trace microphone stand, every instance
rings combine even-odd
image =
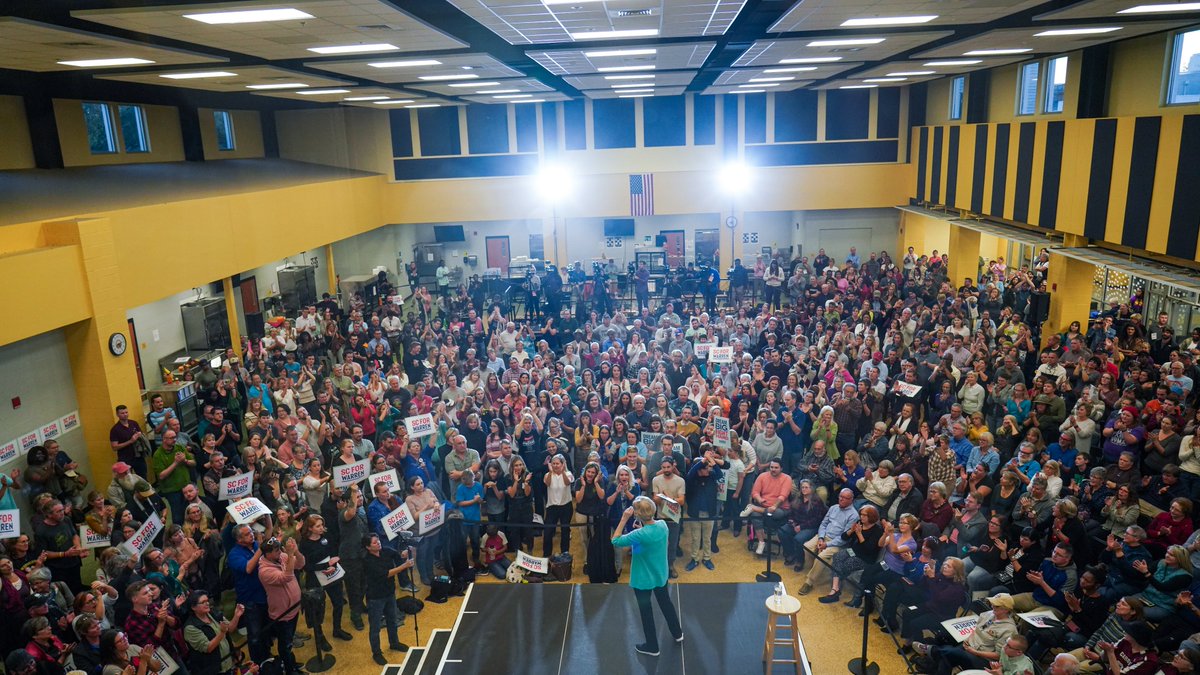
[[[848,664],[848,671],[854,675],[878,675],[881,670],[876,663],[868,661],[867,650],[869,631],[869,621],[874,600],[874,589],[863,588],[863,622],[861,646],[861,656],[850,660]]]
[[[777,573],[772,571],[772,552],[771,535],[773,531],[778,533],[778,527],[773,528],[770,526],[773,519],[768,517],[764,514],[762,526],[764,531],[766,560],[766,570],[758,574],[755,579],[759,582],[768,582],[775,583],[781,581],[781,576]]]

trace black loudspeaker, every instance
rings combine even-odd
[[[656,235],[655,240],[655,246],[660,247],[665,246],[666,240],[665,235]]]
[[[261,337],[265,334],[265,325],[262,313],[245,314],[246,324],[246,335]]]
[[[1028,316],[1029,322],[1035,325],[1040,325],[1045,322],[1048,318],[1050,307],[1050,293],[1033,292],[1030,297],[1029,302]]]

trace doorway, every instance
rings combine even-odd
[[[719,239],[720,233],[718,229],[696,230],[695,259],[696,265],[719,265],[719,250],[720,244]]]
[[[507,277],[509,270],[509,265],[511,258],[509,236],[488,236],[486,239],[486,255],[488,268],[500,268],[502,276]]]
[[[677,269],[685,266],[685,234],[683,230],[667,230],[659,232],[663,242],[667,266],[671,269]]]

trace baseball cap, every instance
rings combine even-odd
[[[112,465],[112,473],[116,474],[120,474],[127,473],[131,470],[131,466],[124,462],[117,462]]]
[[[992,607],[1002,607],[1011,610],[1014,608],[1014,601],[1012,595],[1005,593],[999,593],[989,599]]]

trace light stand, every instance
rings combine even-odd
[[[873,606],[874,596],[873,589],[862,589],[863,597],[863,622],[861,648],[861,656],[850,660],[848,664],[848,671],[855,675],[879,675],[880,667],[875,663],[867,661],[867,650],[869,621]]]
[[[320,598],[321,605],[317,606],[315,602],[306,602],[305,613],[306,622],[313,631],[316,654],[305,663],[306,670],[311,673],[318,673],[327,671],[333,668],[336,663],[335,655],[323,652],[322,645],[324,641],[323,629],[324,605],[325,597],[323,589]]]

